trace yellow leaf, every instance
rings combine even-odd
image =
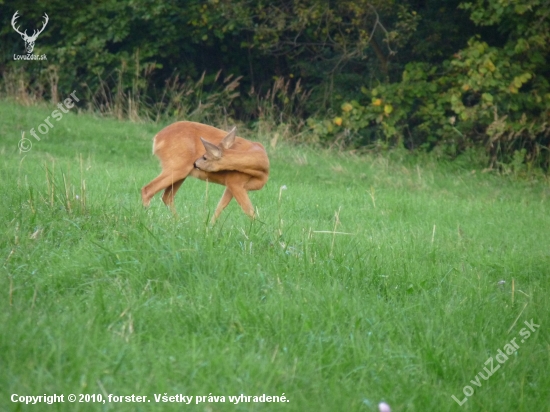
[[[344,103],[341,108],[344,112],[348,112],[352,110],[353,108],[353,106],[349,103]]]
[[[393,108],[391,104],[386,104],[384,107],[384,111],[388,116],[393,110]]]
[[[467,84],[464,84],[462,87],[462,88],[464,91],[468,91],[470,88],[471,87]]]
[[[336,117],[335,119],[334,117],[333,123],[338,126],[341,126],[343,121],[344,120],[340,117]]]
[[[382,100],[380,99],[376,99],[371,103],[375,106],[380,106],[382,104]]]

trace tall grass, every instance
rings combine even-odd
[[[139,66],[139,58],[136,54],[134,63],[130,68],[128,63],[123,60],[120,67],[107,75],[99,76],[94,84],[82,84],[78,91],[82,103],[79,109],[107,117],[141,123],[148,122],[161,122],[181,118],[197,121],[210,122],[222,121],[226,123],[232,119],[232,103],[239,96],[240,76],[236,77],[230,74],[223,77],[221,70],[212,74],[203,73],[196,81],[190,78],[182,79],[179,75],[175,74],[167,79],[163,88],[159,90],[153,86],[152,78],[157,67],[154,63],[148,64],[143,67]],[[65,96],[60,96],[58,72],[55,65],[51,65],[40,78],[32,78],[28,72],[22,69],[5,69],[2,73],[2,85],[0,96],[28,106],[34,104],[47,102],[57,104]]]
[[[249,92],[250,101],[254,103],[254,107],[249,109],[252,113],[252,117],[254,118],[253,127],[257,134],[270,136],[270,143],[272,147],[276,147],[278,140],[305,141],[308,140],[302,136],[298,139],[298,135],[305,131],[305,108],[307,101],[311,94],[311,90],[306,90],[302,87],[300,78],[299,80],[286,79],[282,77],[275,78],[271,87],[264,93],[257,91],[252,88]]]
[[[276,145],[278,140],[308,141],[307,137],[301,136],[302,132],[307,132],[305,125],[305,107],[311,92],[303,88],[300,80],[286,79],[282,77],[275,78],[271,86],[266,90],[255,90],[253,86],[248,92],[248,99],[237,102],[240,93],[242,76],[223,75],[221,70],[216,73],[203,72],[198,79],[182,78],[177,74],[168,77],[161,89],[156,88],[153,81],[157,68],[155,63],[140,65],[138,53],[131,64],[123,60],[119,68],[106,75],[99,76],[93,84],[82,84],[77,92],[82,102],[79,108],[93,114],[118,119],[141,123],[149,122],[164,123],[184,118],[192,121],[230,125],[235,123],[237,118],[248,122],[256,133],[273,135],[272,144]],[[55,65],[50,65],[40,77],[34,78],[26,70],[9,68],[4,69],[1,83],[0,96],[24,105],[51,103],[56,104],[65,97],[60,96],[58,71]]]
[[[168,211],[157,196],[146,211],[140,205],[139,189],[160,172],[157,162],[150,154],[151,138],[161,125],[129,123],[86,115],[67,114],[30,152],[21,155],[16,147],[21,131],[36,127],[52,111],[47,108],[29,108],[0,101],[0,179],[2,183],[0,239],[0,410],[132,411],[137,410],[272,411],[375,411],[377,402],[387,401],[394,411],[484,411],[548,410],[550,319],[547,300],[550,283],[550,255],[548,247],[550,186],[544,178],[521,179],[484,173],[472,163],[437,163],[429,158],[414,159],[398,152],[389,156],[357,156],[268,143],[272,136],[246,134],[267,144],[272,167],[270,180],[265,188],[250,195],[260,219],[251,222],[233,201],[214,227],[207,225],[223,188],[189,178],[176,195],[177,218]],[[10,402],[11,395],[56,394],[147,395],[151,403],[72,403],[26,406]],[[498,370],[478,387],[470,383],[490,356],[494,357],[532,319],[540,326]],[[226,402],[189,405],[155,402],[154,394],[226,396]],[[289,403],[229,403],[228,395],[285,395]],[[466,384],[476,391],[461,408],[450,396],[462,398]]]
[[[229,109],[233,101],[240,94],[237,90],[241,77],[234,78],[231,74],[222,79],[220,70],[206,82],[206,72],[196,81],[189,79],[181,79],[177,74],[166,80],[164,88],[160,91],[148,90],[151,86],[148,79],[155,68],[150,64],[141,72],[137,70],[132,80],[132,88],[126,91],[122,80],[125,76],[124,67],[117,71],[115,84],[111,81],[99,79],[99,85],[95,91],[90,91],[90,107],[92,111],[102,113],[120,120],[127,119],[137,122],[152,121],[158,122],[167,118],[172,119],[184,117],[189,120],[202,121],[212,121],[222,119],[227,119]]]

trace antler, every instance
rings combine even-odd
[[[18,15],[18,11],[16,11],[12,18],[12,19],[11,23],[14,30],[22,36],[26,36],[26,30],[24,34],[17,29],[19,28],[15,26],[17,18],[21,17],[19,16]]]
[[[26,29],[24,33],[23,33],[18,30],[18,27],[15,26],[16,22],[16,20],[21,16],[18,16],[18,11],[15,11],[17,12],[13,15],[11,23],[12,23],[12,26],[16,32],[32,41],[36,40],[39,34],[43,31],[47,24],[49,20],[49,18],[47,14],[45,12],[43,18],[45,19],[43,25],[43,27],[39,30],[34,30],[32,36],[28,36],[26,33]]]
[[[43,26],[35,35],[34,33],[32,37],[36,37],[43,31],[47,24],[49,20],[49,18],[47,14],[45,12],[43,17],[45,20],[43,24]]]

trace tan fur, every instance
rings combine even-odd
[[[185,179],[189,176],[227,186],[213,216],[213,222],[217,219],[221,212],[234,197],[247,215],[254,217],[254,209],[248,196],[248,191],[261,189],[268,180],[269,170],[269,161],[265,149],[260,143],[254,142],[235,136],[235,129],[228,133],[222,130],[200,123],[183,121],[171,124],[162,130],[154,137],[153,152],[160,160],[162,171],[160,175],[141,189],[143,205],[148,206],[152,197],[160,191],[165,190],[161,200],[174,211],[173,201],[175,194]]]

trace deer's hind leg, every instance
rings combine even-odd
[[[167,187],[164,192],[162,196],[162,199],[166,206],[170,207],[173,213],[174,211],[175,213],[174,202],[174,198],[176,193],[181,186],[185,180],[186,179],[182,179],[180,180],[175,182]]]
[[[165,191],[163,198],[164,203],[170,206],[173,202],[173,198],[176,192],[179,188],[194,166],[192,164],[185,169],[176,171],[172,170],[168,171],[163,170],[159,176],[151,181],[151,182],[142,188],[141,192],[143,205],[148,208],[150,201],[154,195],[164,189]]]

